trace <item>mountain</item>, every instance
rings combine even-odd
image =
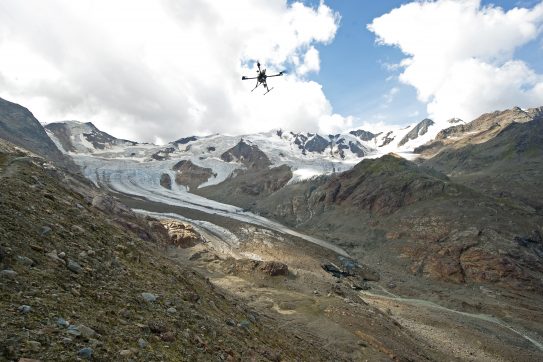
[[[96,150],[102,151],[114,149],[116,147],[134,146],[138,144],[135,142],[116,138],[104,132],[99,130],[90,122],[83,123],[75,121],[63,121],[65,122],[52,123],[46,124],[44,128],[54,136],[51,138],[57,141],[63,151],[67,152],[88,153],[92,153]]]
[[[70,158],[64,156],[48,136],[39,122],[29,110],[19,105],[0,98],[0,138],[1,138],[35,153],[36,154],[44,157],[60,166],[69,168],[74,171],[78,169]]]
[[[460,283],[487,282],[499,283],[512,287],[530,287],[542,289],[538,281],[543,275],[543,245],[538,240],[532,248],[524,249],[515,243],[515,239],[534,233],[538,235],[543,232],[540,226],[541,217],[535,212],[508,205],[450,180],[447,176],[427,167],[421,166],[393,155],[388,155],[378,159],[363,160],[351,170],[337,175],[323,177],[287,186],[257,203],[255,208],[262,215],[276,219],[305,231],[335,239],[353,252],[397,255],[400,250],[411,261],[405,266],[407,270],[430,278]],[[372,236],[368,239],[381,240],[379,249],[370,251],[369,240],[360,239],[361,235]]]
[[[97,129],[92,124],[69,121],[46,125],[47,133],[63,151],[73,156],[94,154],[102,158],[114,159],[123,158],[140,162],[169,161],[163,165],[165,174],[171,171],[171,161],[190,160],[193,166],[211,170],[212,177],[196,187],[203,187],[218,184],[230,177],[236,168],[259,168],[287,166],[292,171],[292,182],[315,176],[348,170],[361,159],[369,156],[374,157],[391,152],[410,155],[413,148],[427,141],[431,134],[437,133],[440,127],[429,120],[423,120],[418,124],[400,129],[396,128],[374,134],[363,130],[356,130],[343,134],[320,135],[315,133],[289,132],[281,130],[238,136],[213,135],[204,137],[191,136],[180,138],[164,146],[138,143],[115,138]],[[260,161],[248,161],[247,156],[256,157],[256,152]],[[173,180],[175,175],[164,176],[164,183],[168,177]]]
[[[532,121],[542,110],[539,108],[525,110],[515,107],[511,109],[484,114],[472,121],[468,123],[459,124],[455,126],[445,128],[438,132],[434,139],[416,148],[413,152],[418,153],[427,158],[435,155],[445,148],[452,148],[457,149],[470,144],[477,144],[485,142],[493,138],[504,128],[513,122],[522,123]],[[459,120],[452,120],[456,123],[463,122]]]
[[[445,173],[455,180],[487,194],[510,202],[519,203],[532,207],[541,214],[543,209],[543,107],[524,111],[517,109],[496,113],[494,117],[487,115],[477,119],[477,123],[443,131],[447,136],[439,139],[443,146],[437,155],[425,161],[426,165]],[[484,124],[491,125],[486,129]]]
[[[265,169],[269,167],[271,163],[266,154],[259,149],[258,146],[244,142],[242,139],[238,144],[226,151],[220,156],[221,160],[228,162],[238,162],[245,166],[246,168],[251,169]]]
[[[407,143],[411,140],[416,140],[419,136],[423,136],[427,133],[430,126],[434,125],[433,121],[429,119],[425,119],[419,123],[411,130],[404,136],[398,144],[400,146],[402,146]]]

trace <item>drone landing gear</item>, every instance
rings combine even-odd
[[[268,93],[275,88],[272,88],[274,87],[270,88],[267,90],[268,91],[264,93],[264,95],[268,94]]]

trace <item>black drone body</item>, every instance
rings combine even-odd
[[[264,94],[264,95],[271,91],[274,88],[268,88],[267,82],[267,78],[281,76],[285,74],[285,71],[282,71],[276,74],[270,75],[266,75],[266,69],[261,70],[260,64],[258,61],[257,64],[258,69],[257,71],[258,75],[255,77],[250,77],[242,76],[242,80],[255,79],[256,79],[256,83],[255,87],[251,90],[251,92],[255,90],[261,83],[266,90],[267,90]]]

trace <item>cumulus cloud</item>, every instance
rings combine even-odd
[[[293,130],[324,131],[349,123],[350,119],[334,113],[319,84],[305,79],[303,75],[319,71],[320,65],[316,43],[327,44],[334,39],[340,17],[321,1],[315,8],[300,3],[288,4],[283,0],[246,0],[224,1],[200,0],[129,0],[109,1],[83,0],[75,2],[69,0],[29,1],[3,0],[0,9],[0,96],[29,107],[40,120],[48,122],[69,119],[91,121],[101,128],[118,136],[143,141],[168,141],[184,135],[220,132],[234,134],[267,130],[278,127]],[[270,71],[291,70],[287,76],[270,79],[269,85],[277,88],[264,97],[262,87],[251,93],[253,81],[241,81],[241,74],[254,75],[256,58]]]
[[[543,105],[543,75],[537,73],[524,62],[515,58],[515,50],[540,37],[543,27],[543,1],[532,8],[516,8],[506,11],[496,6],[482,6],[480,0],[439,0],[435,1],[417,1],[402,6],[374,20],[367,28],[376,35],[378,44],[396,46],[407,56],[400,64],[401,70],[400,81],[416,88],[419,100],[426,103],[429,115],[438,121],[454,117],[470,120],[482,113],[513,106],[530,107]]]

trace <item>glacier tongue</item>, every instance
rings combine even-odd
[[[282,233],[298,237],[331,250],[341,255],[349,256],[344,250],[333,244],[298,232],[266,218],[244,210],[238,207],[221,203],[190,193],[183,187],[171,190],[165,188],[160,185],[160,176],[164,171],[163,166],[170,163],[170,168],[174,161],[162,162],[139,162],[111,159],[103,159],[87,155],[73,155],[74,159],[84,171],[84,175],[100,186],[121,193],[132,196],[142,197],[148,200],[165,204],[192,209],[229,218],[270,229]]]

